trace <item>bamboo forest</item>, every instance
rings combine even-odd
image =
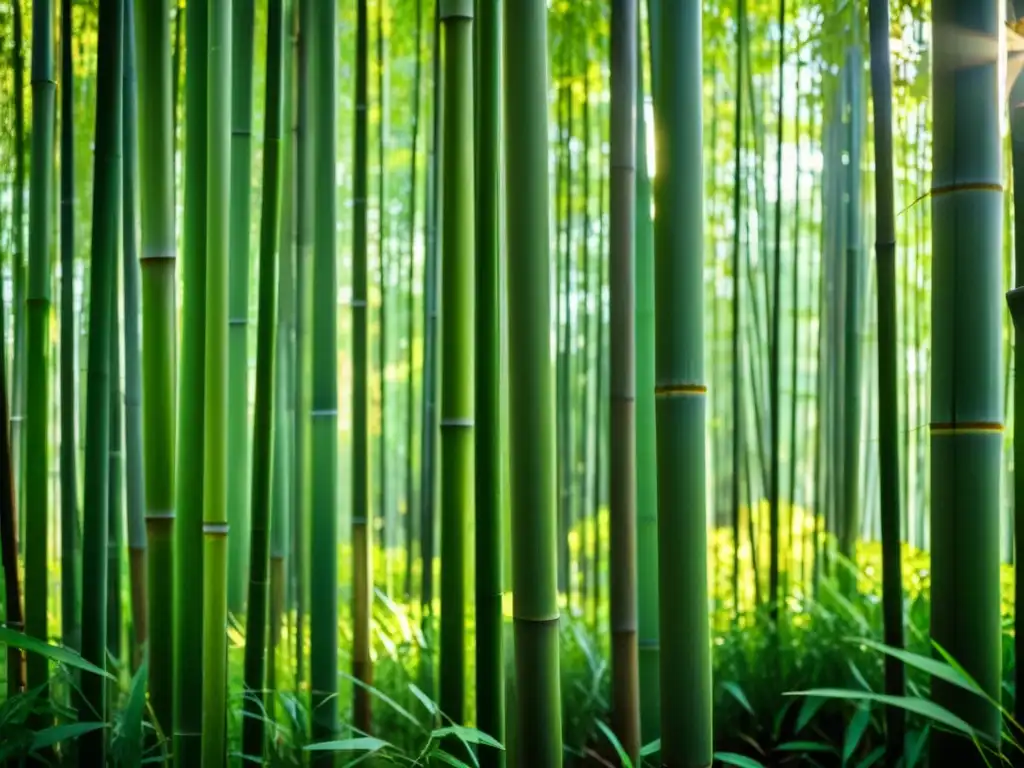
[[[1024,766],[1023,580],[1014,573],[1024,510],[1024,371],[1015,352],[1024,324],[1024,0],[0,0],[0,767],[311,766],[878,768]]]

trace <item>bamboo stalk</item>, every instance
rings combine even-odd
[[[120,137],[122,82],[123,0],[103,0],[100,7],[93,212],[90,313],[89,364],[87,391],[83,547],[82,657],[103,669],[107,663],[107,557],[109,477],[107,467],[110,438],[110,341],[114,328],[114,292],[118,235],[118,206],[120,186]],[[79,711],[102,722],[107,711],[106,693],[107,682],[102,676],[82,675]],[[87,733],[78,742],[79,753],[103,765],[106,752],[106,733],[100,730]]]
[[[554,433],[554,397],[550,355],[550,273],[547,153],[547,8],[544,0],[525,0],[504,5],[504,113],[517,116],[517,130],[508,132],[505,143],[508,270],[509,369],[516,378],[510,390],[510,484],[512,515],[512,563],[516,677],[516,744],[518,765],[560,766],[562,762],[561,707],[558,634],[556,464]]]
[[[499,218],[501,53],[500,0],[479,0],[473,21],[476,37],[473,42],[477,59],[475,104],[477,117],[476,145],[475,208],[476,261],[475,268],[475,403],[475,514],[476,726],[500,742],[505,742],[505,667],[503,645],[504,622],[502,608],[503,541],[501,468],[503,439],[500,421],[500,386],[503,370],[500,342],[500,252],[501,234]],[[482,768],[504,768],[504,751],[481,747],[478,753]],[[471,256],[463,251],[463,270]],[[459,287],[467,291],[468,285],[460,280]]]
[[[656,379],[659,546],[661,625],[662,762],[671,766],[710,766],[712,759],[712,703],[711,654],[708,612],[705,481],[705,424],[706,392],[703,366],[703,248],[701,114],[702,105],[701,4],[692,0],[684,3],[667,3],[662,7],[661,58],[657,80],[656,119],[659,153],[654,189],[656,254]]]
[[[264,721],[269,705],[264,684],[267,660],[266,639],[267,630],[270,566],[272,451],[285,435],[274,435],[275,406],[280,409],[274,398],[277,331],[275,314],[281,174],[280,165],[282,134],[282,95],[284,24],[282,0],[271,0],[268,9],[266,56],[267,66],[265,107],[259,275],[259,306],[253,435],[251,535],[248,600],[244,670],[245,693],[242,741],[243,755],[262,756],[264,752]]]

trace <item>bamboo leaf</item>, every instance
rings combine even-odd
[[[977,731],[969,725],[964,720],[938,704],[926,699],[904,696],[895,696],[842,689],[814,689],[788,693],[785,695],[811,695],[848,701],[868,701],[897,707],[922,716],[948,727],[973,739],[989,740],[987,736]]]
[[[431,738],[439,741],[448,736],[454,736],[467,743],[479,744],[501,750],[504,750],[503,745],[490,736],[477,729],[469,727],[457,725],[452,725],[436,729],[431,732]]]
[[[90,722],[86,723],[72,723],[55,726],[36,732],[33,736],[31,750],[36,751],[50,747],[64,741],[78,738],[87,733],[106,728],[106,724],[101,722]]]
[[[908,651],[891,647],[884,644],[867,638],[862,639],[848,638],[849,642],[859,644],[895,658],[932,676],[976,694],[985,695],[977,683],[950,664],[941,662],[935,659]]]
[[[870,708],[866,705],[861,705],[847,727],[844,737],[843,752],[842,757],[843,765],[846,765],[856,750],[870,721]]]
[[[390,743],[374,737],[365,736],[346,739],[314,743],[304,747],[305,751],[352,752],[364,752],[373,753],[392,746]]]
[[[755,714],[754,710],[746,696],[738,684],[730,681],[722,682],[723,688],[751,715]]]
[[[87,661],[74,651],[63,646],[50,644],[10,628],[0,627],[0,643],[43,656],[53,661],[114,680],[113,675]]]
[[[608,726],[599,718],[596,722],[597,726],[615,749],[624,768],[633,768],[632,762],[619,740]]]
[[[734,766],[737,768],[765,768],[764,764],[752,758],[739,754],[727,752],[715,752],[714,759],[727,765]]]

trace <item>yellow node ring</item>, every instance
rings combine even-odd
[[[932,423],[930,426],[931,435],[936,437],[945,436],[953,436],[973,434],[1001,434],[1004,430],[1003,424],[996,422],[962,422],[958,423]]]

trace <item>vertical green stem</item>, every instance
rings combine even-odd
[[[353,235],[355,260],[353,272],[353,346],[354,366],[353,439],[354,443],[352,540],[353,548],[353,616],[354,628],[352,669],[354,677],[368,685],[372,678],[370,651],[370,622],[372,607],[372,530],[370,523],[372,516],[368,491],[369,474],[368,389],[369,384],[367,282],[368,262],[367,243],[368,143],[367,139],[368,17],[366,0],[357,0],[357,20],[356,83],[354,212]],[[371,705],[368,689],[356,684],[353,691],[356,727],[366,732],[370,731]],[[329,632],[337,633],[333,625]]]
[[[223,764],[226,752],[227,659],[228,485],[227,426],[228,383],[224,362],[228,354],[230,233],[229,224],[231,164],[231,102],[232,0],[211,0],[209,7],[207,88],[207,189],[206,252],[207,256],[204,395],[203,561],[203,658],[201,755],[203,768],[216,768]]]
[[[703,218],[700,194],[692,191],[702,189],[702,99],[701,4],[693,1],[664,4],[661,33],[661,59],[657,78],[656,121],[659,153],[654,188],[655,207],[659,214],[655,221],[657,335],[655,348],[657,429],[658,504],[661,630],[662,762],[672,766],[710,766],[712,759],[712,684],[708,608],[705,485],[705,426],[706,392],[703,347]]]
[[[61,294],[60,299],[60,401],[61,543],[61,583],[62,639],[65,645],[77,650],[81,643],[80,602],[81,534],[78,513],[78,491],[76,457],[76,413],[74,289],[75,220],[74,141],[74,83],[72,49],[71,0],[61,0],[61,40],[60,235]]]
[[[512,558],[516,700],[517,749],[519,765],[561,766],[562,762],[561,705],[558,632],[556,471],[553,382],[550,352],[550,274],[548,185],[547,46],[547,4],[542,0],[525,0],[504,5],[505,114],[517,116],[517,130],[507,132],[505,140],[508,271],[509,371],[516,378],[509,391],[510,488],[512,512]]]
[[[93,211],[88,384],[87,389],[83,553],[82,656],[103,669],[107,660],[107,552],[109,476],[107,470],[110,435],[110,341],[115,317],[113,304],[116,267],[121,160],[119,147],[122,97],[123,0],[103,0],[100,6],[98,52],[97,98],[93,188]],[[97,675],[82,675],[80,711],[87,718],[105,721],[107,680]],[[85,734],[78,743],[79,754],[86,755],[98,765],[105,764],[106,734],[101,730]]]
[[[250,573],[249,563],[250,461],[253,457],[249,449],[249,409],[248,356],[251,178],[254,49],[254,0],[233,0],[232,21],[230,172],[230,221],[228,367],[227,435],[228,467],[228,521],[231,528],[228,557],[228,609],[234,615],[246,613],[246,583]]]
[[[278,219],[280,195],[280,161],[282,134],[282,62],[284,43],[283,0],[271,0],[268,10],[266,59],[267,67],[264,133],[259,275],[259,305],[253,436],[251,538],[249,569],[248,616],[246,631],[244,682],[245,693],[242,742],[243,754],[248,757],[262,757],[264,744],[264,719],[268,710],[268,700],[265,692],[266,648],[271,512],[272,450],[285,434],[274,435],[275,405],[274,399],[276,326],[275,309],[277,279]]]
[[[47,567],[49,443],[47,425],[50,382],[48,376],[50,294],[51,222],[53,188],[55,108],[56,88],[53,51],[53,0],[38,0],[32,4],[32,49],[31,72],[32,102],[32,154],[29,209],[28,283],[26,297],[27,330],[26,363],[26,410],[24,483],[25,513],[25,588],[26,632],[44,642],[48,637],[47,618]],[[28,686],[42,686],[48,679],[48,660],[39,654],[28,654]],[[120,87],[120,74],[118,70],[116,85]]]
[[[503,439],[500,422],[500,383],[503,370],[500,345],[500,264],[499,187],[500,163],[500,0],[479,0],[476,6],[474,51],[477,58],[476,106],[477,110],[475,204],[476,265],[475,340],[475,510],[476,726],[502,743],[505,739],[505,676],[504,672],[502,590],[503,557],[501,468]],[[483,747],[478,751],[482,768],[501,768],[505,763],[503,751]],[[469,260],[464,252],[459,257]]]

